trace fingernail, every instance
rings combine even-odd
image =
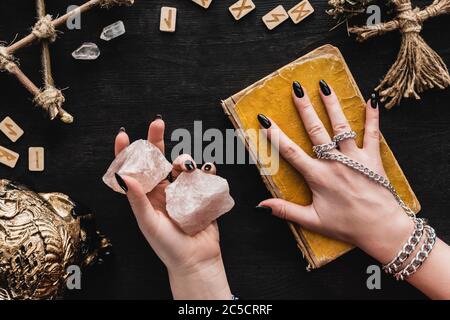
[[[206,164],[204,168],[205,171],[210,171],[212,167],[212,165],[210,164]]]
[[[128,188],[125,182],[119,174],[115,173],[115,177],[118,184],[125,192],[128,192]]]
[[[320,88],[322,92],[325,96],[329,96],[331,94],[331,90],[327,83],[323,80],[320,80],[319,84],[320,86]]]
[[[166,178],[171,184],[174,180],[173,177],[172,172],[169,172],[169,173]]]
[[[126,132],[126,129],[123,127],[122,126],[119,130],[119,134],[121,132]]]
[[[190,160],[186,160],[184,164],[188,171],[191,171],[195,169],[195,167],[192,161]]]
[[[162,115],[160,114],[156,114],[153,121],[160,119],[162,119]]]
[[[304,91],[301,85],[298,81],[294,81],[293,84],[293,89],[295,94],[297,98],[303,98],[304,96]]]
[[[272,209],[270,207],[264,206],[256,206],[254,209],[257,213],[272,214]]]
[[[271,123],[269,119],[265,116],[262,114],[258,114],[257,118],[260,124],[261,124],[263,128],[267,129],[271,127]]]
[[[372,108],[375,109],[378,107],[379,101],[377,94],[373,93],[371,94],[370,103]]]

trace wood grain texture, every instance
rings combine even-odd
[[[308,0],[303,0],[289,10],[288,11],[289,15],[291,19],[296,25],[305,19],[314,12],[314,9],[311,4]]]
[[[177,14],[177,9],[173,7],[161,7],[160,27],[160,31],[165,32],[175,32],[176,28]]]
[[[239,0],[228,8],[230,12],[236,20],[240,20],[256,8],[255,4],[250,0]]]
[[[12,142],[16,142],[24,133],[24,132],[20,127],[14,120],[7,116],[0,122],[0,131],[2,131]]]
[[[96,211],[99,227],[113,240],[114,254],[104,265],[84,273],[82,291],[68,292],[68,298],[85,298],[162,299],[171,297],[166,271],[139,231],[126,200],[103,185],[101,178],[113,156],[113,139],[120,127],[125,126],[132,139],[145,138],[148,123],[158,112],[163,115],[169,131],[178,128],[193,129],[194,120],[203,120],[203,128],[217,128],[221,130],[232,127],[220,108],[220,101],[318,46],[329,43],[339,47],[364,95],[368,96],[394,61],[400,44],[399,34],[393,33],[360,45],[346,35],[345,27],[328,32],[335,23],[325,15],[326,0],[311,1],[316,13],[297,26],[288,21],[269,33],[260,18],[281,2],[273,0],[254,0],[257,9],[237,23],[227,9],[236,0],[216,1],[206,10],[190,1],[137,1],[135,7],[92,12],[82,17],[82,30],[66,31],[51,48],[55,81],[65,90],[67,110],[75,116],[75,123],[69,127],[58,122],[43,121],[40,112],[32,106],[31,98],[13,77],[0,73],[0,118],[10,115],[28,133],[14,144],[2,135],[0,145],[13,149],[26,158],[29,146],[44,145],[47,155],[45,173],[28,172],[28,161],[19,161],[15,169],[0,167],[0,177],[22,181],[39,191],[62,191]],[[231,213],[219,221],[223,254],[232,291],[243,298],[306,299],[354,298],[359,299],[424,298],[406,283],[398,283],[383,274],[381,291],[369,291],[366,287],[366,268],[375,262],[360,251],[351,252],[323,269],[308,273],[285,222],[269,216],[257,215],[251,210],[259,201],[269,196],[255,167],[251,165],[218,165],[219,174],[228,179],[237,204]],[[382,110],[382,130],[420,201],[423,215],[428,217],[440,236],[450,242],[449,160],[450,156],[450,90],[424,93],[421,101],[408,101],[390,111]],[[0,39],[9,42],[17,35],[23,36],[32,24],[35,14],[33,4],[25,1],[3,0],[0,4]],[[423,28],[424,39],[450,64],[449,32],[449,18],[442,16],[429,21]],[[85,41],[96,41],[103,54],[97,61],[83,63],[72,59],[70,53]],[[35,46],[20,51],[21,66],[34,81],[39,82],[39,48]],[[160,9],[162,5],[177,7],[179,11],[177,31],[174,35],[159,32]],[[103,27],[120,19],[124,21],[128,34],[107,43],[98,38]],[[67,6],[60,0],[47,0],[47,11],[56,14],[65,12]],[[294,6],[299,0],[284,0],[283,5],[287,8]],[[82,0],[73,0],[71,4],[81,4]],[[415,1],[417,5],[430,1]],[[169,151],[175,143],[168,143]]]
[[[28,167],[30,171],[38,171],[36,172],[44,171],[45,167],[45,151],[43,147],[29,147],[28,152]]]
[[[266,25],[269,30],[273,30],[274,29],[280,25],[289,18],[289,16],[285,8],[281,5],[279,5],[265,15],[262,19],[263,21]]]

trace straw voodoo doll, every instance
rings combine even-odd
[[[355,27],[349,28],[349,32],[357,34],[357,40],[361,42],[376,35],[381,35],[390,31],[399,30],[402,35],[402,41],[397,60],[392,66],[384,78],[375,90],[379,92],[382,102],[386,101],[386,108],[390,109],[395,105],[400,104],[402,97],[420,99],[419,93],[435,87],[443,89],[450,85],[450,76],[447,68],[441,57],[428,45],[420,35],[423,22],[429,18],[444,14],[450,13],[450,0],[434,0],[432,4],[422,10],[418,8],[412,8],[411,0],[390,0],[396,8],[397,16],[394,20],[376,25],[360,27]]]
[[[32,28],[28,35],[8,46],[5,46],[0,43],[0,72],[3,71],[15,76],[24,87],[33,95],[35,104],[46,112],[51,120],[58,118],[65,123],[73,123],[73,117],[66,111],[62,107],[65,99],[61,91],[55,87],[51,71],[51,63],[50,58],[49,43],[53,43],[57,38],[58,32],[56,28],[62,26],[71,18],[75,15],[83,13],[97,7],[108,9],[117,6],[132,6],[135,0],[91,0],[87,1],[78,8],[71,11],[60,17],[53,19],[51,15],[47,15],[46,13],[44,0],[36,0],[38,16],[38,20]],[[41,43],[43,75],[43,79],[44,85],[42,89],[35,85],[24,73],[20,68],[17,59],[13,56],[18,50],[37,42]]]

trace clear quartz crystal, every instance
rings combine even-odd
[[[78,60],[93,60],[97,59],[100,55],[100,51],[98,47],[95,43],[83,43],[81,46],[72,53],[73,58],[77,59]]]
[[[232,209],[235,203],[229,192],[229,188],[227,180],[215,175],[208,174],[198,169],[193,172],[182,172],[175,181],[166,188],[166,208],[171,219],[176,222],[181,229],[186,233],[190,235],[194,235],[208,227],[208,225],[222,215]]]
[[[120,152],[112,163],[103,177],[104,183],[117,192],[121,193],[125,193],[119,186],[115,177],[115,172],[122,176],[127,176],[136,179],[141,185],[145,193],[152,191],[161,181],[165,179],[172,170],[172,166],[158,148],[146,140],[137,140]]]
[[[124,24],[122,21],[118,21],[104,28],[102,32],[100,37],[102,40],[109,41],[122,35],[126,32]]]

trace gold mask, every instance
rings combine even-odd
[[[53,299],[61,296],[64,289],[67,276],[67,268],[71,265],[77,265],[81,268],[89,266],[97,262],[103,254],[108,254],[111,246],[109,241],[96,230],[92,214],[77,204],[66,195],[59,193],[36,193],[21,185],[2,179],[0,183],[0,300],[45,299]]]

